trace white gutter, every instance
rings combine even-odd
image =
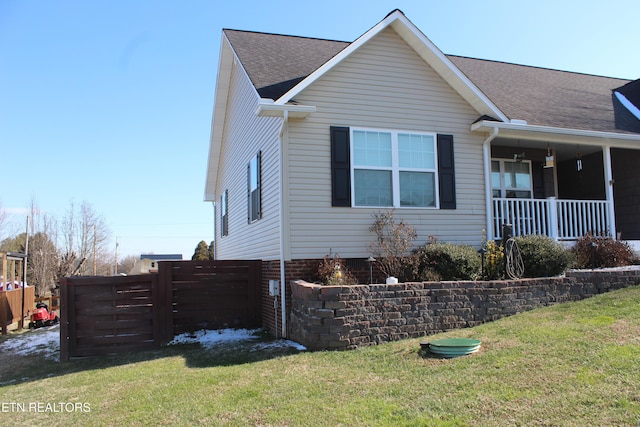
[[[263,117],[267,116],[274,117],[284,117],[286,113],[285,123],[290,115],[291,118],[304,118],[317,111],[315,106],[287,103],[289,104],[275,104],[273,100],[264,98],[261,98],[256,113],[259,116]]]
[[[579,140],[581,144],[589,145],[589,141],[584,138],[594,138],[590,145],[602,145],[602,140],[613,140],[623,142],[636,142],[640,141],[640,134],[631,134],[564,128],[535,125],[530,125],[522,121],[500,122],[483,120],[472,124],[471,131],[488,131],[493,129],[497,129],[501,130],[503,136],[509,136],[507,132],[517,133],[529,133],[532,139],[541,139],[546,141],[551,137],[563,137],[571,142]],[[637,145],[632,146],[637,148]]]
[[[490,144],[497,136],[499,132],[499,128],[497,127],[493,129],[491,134],[487,137],[483,143],[484,172],[485,184],[485,195],[486,227],[486,232],[487,240],[494,240],[492,221],[492,194],[491,171],[491,149]]]

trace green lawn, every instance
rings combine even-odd
[[[0,355],[1,424],[6,425],[103,425],[124,426],[128,425],[331,426],[515,426],[640,426],[640,287],[633,287],[577,302],[540,309],[476,327],[431,337],[472,337],[482,340],[482,349],[474,355],[453,359],[438,359],[420,352],[420,338],[344,352],[303,352],[281,347],[256,350],[256,341],[222,345],[208,349],[192,343],[124,356],[89,359],[62,363],[35,356],[14,357],[7,354]],[[33,403],[40,403],[44,412],[28,411]],[[26,406],[22,413],[16,403]]]

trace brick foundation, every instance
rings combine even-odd
[[[273,260],[271,261],[263,261],[262,274],[262,311],[263,327],[275,336],[281,337],[281,302],[278,296],[277,307],[274,307],[274,297],[269,295],[269,280],[280,280],[280,260]],[[285,283],[290,283],[297,280],[312,280],[315,276],[322,259],[300,259],[285,262]],[[359,283],[368,283],[369,279],[369,267],[365,259],[344,259],[346,266],[349,270],[357,279]],[[286,286],[286,292],[288,317],[290,317],[291,291],[291,286]]]

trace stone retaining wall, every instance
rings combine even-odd
[[[312,350],[331,349],[352,349],[384,342],[423,336],[455,329],[470,327],[486,322],[547,305],[583,299],[612,290],[640,284],[640,269],[606,270],[570,271],[564,277],[478,282],[472,281],[405,283],[390,285],[380,284],[349,286],[323,286],[302,281],[291,282],[292,298],[289,326],[290,338]]]

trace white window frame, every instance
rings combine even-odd
[[[350,127],[350,152],[351,206],[358,208],[386,208],[409,209],[423,209],[438,210],[440,205],[439,200],[438,147],[437,133],[433,132],[428,132],[372,128],[358,127]],[[391,135],[391,146],[392,164],[390,167],[356,166],[354,160],[354,132],[358,131],[387,133]],[[357,170],[391,171],[392,189],[392,206],[378,206],[360,205],[356,204],[355,172]],[[422,168],[408,168],[399,166],[399,158],[398,135],[403,134],[426,136],[433,137],[434,161],[434,169]],[[434,206],[401,206],[400,189],[400,172],[419,172],[432,173],[434,182]]]
[[[528,164],[529,168],[529,185],[528,189],[522,189],[507,187],[505,179],[505,170],[504,163],[518,163],[512,159],[498,158],[492,158],[491,160],[492,164],[494,161],[499,162],[500,172],[500,194],[499,198],[533,199],[533,177],[532,164],[530,160],[521,160],[519,163],[524,163]],[[507,191],[528,191],[530,195],[527,197],[507,197]],[[493,179],[491,179],[492,185],[492,197],[493,195],[493,191],[498,189],[493,187]],[[491,167],[491,172],[493,175],[493,171]]]

